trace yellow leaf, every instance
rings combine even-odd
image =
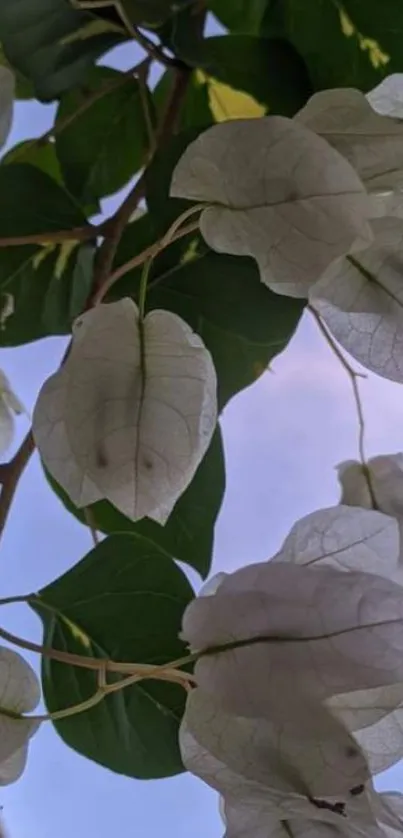
[[[245,118],[258,118],[264,116],[267,112],[267,108],[259,103],[249,94],[243,91],[237,90],[225,84],[210,76],[198,71],[197,76],[208,85],[209,102],[210,108],[216,122],[220,122],[232,119]]]

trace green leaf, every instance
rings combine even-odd
[[[178,314],[199,334],[212,354],[218,378],[218,397],[220,409],[236,393],[256,380],[266,369],[271,359],[284,349],[295,331],[304,307],[303,301],[274,294],[261,281],[256,263],[248,257],[235,257],[214,253],[195,235],[186,238],[164,251],[163,258],[155,261],[149,281],[146,305],[147,309],[162,308]],[[151,229],[152,222],[147,215],[140,219],[139,236],[135,222],[128,227],[117,254],[116,266],[126,262],[143,248],[147,219]],[[129,272],[113,286],[107,299],[113,300],[128,294],[138,301],[141,268]],[[182,253],[178,253],[177,245],[182,245]]]
[[[401,46],[403,35],[403,7],[399,0],[384,0],[381,9],[378,0],[369,0],[363,4],[360,0],[347,0],[341,4],[320,0],[311,5],[308,15],[304,0],[272,0],[268,4],[262,27],[262,33],[273,35],[281,34],[291,42],[306,62],[315,90],[334,87],[351,86],[367,91],[377,85],[386,75],[403,71],[403,57]]]
[[[221,410],[232,396],[256,380],[265,370],[273,358],[285,349],[297,326],[304,307],[303,302],[272,293],[261,283],[258,270],[252,259],[217,254],[207,250],[194,258],[183,262],[165,274],[152,277],[147,298],[147,308],[163,308],[179,314],[201,337],[212,355],[218,378],[218,399]]]
[[[116,509],[108,501],[100,501],[90,506],[91,520],[96,529],[107,534],[119,532],[131,532],[147,538],[168,554],[197,570],[204,579],[211,569],[215,524],[221,505],[225,488],[225,467],[220,428],[217,428],[209,448],[198,469],[190,485],[178,501],[165,526],[160,525],[148,519],[134,523]],[[65,492],[44,468],[47,480],[68,511],[86,525],[86,514],[74,506]]]
[[[153,543],[135,534],[112,535],[97,546],[79,564],[31,598],[30,605],[41,617],[44,627],[44,645],[78,654],[124,662],[163,664],[186,655],[186,647],[178,638],[183,613],[194,594],[185,576],[172,560]],[[55,722],[55,727],[64,741],[81,754],[121,774],[146,779],[170,776],[183,771],[177,738],[179,724],[183,714],[186,694],[180,686],[160,681],[144,680],[104,699],[102,703],[84,713]],[[95,673],[81,668],[68,666],[44,658],[42,664],[42,681],[46,705],[50,712],[84,701],[96,692],[97,686]]]
[[[123,20],[127,19],[133,24],[137,26],[139,25],[150,28],[154,28],[176,13],[183,6],[192,5],[196,0],[75,0],[77,7],[81,4],[83,8],[92,9],[92,5],[96,14],[105,17],[114,19],[116,16]],[[115,14],[113,16],[108,14],[112,9]]]
[[[12,68],[4,53],[3,48],[0,43],[0,65],[13,70],[15,77],[16,84],[15,97],[18,100],[29,100],[35,97],[34,89],[32,83],[14,68]]]
[[[203,58],[202,69],[209,75],[237,90],[245,91],[270,112],[287,116],[292,116],[301,108],[312,93],[312,88],[305,64],[292,45],[282,40],[257,37],[252,35],[230,35],[207,38],[203,43]]]
[[[175,14],[165,21],[164,25],[158,28],[157,33],[161,41],[175,56],[191,66],[197,65],[202,59],[203,33],[205,14],[199,0],[185,0],[182,5],[176,4]]]
[[[49,176],[61,186],[63,182],[59,161],[56,154],[55,143],[48,141],[42,143],[32,140],[26,140],[13,147],[2,159],[1,164],[17,163],[26,163],[39,169]]]
[[[91,244],[79,245],[74,241],[65,245],[43,247],[29,246],[4,248],[0,248],[0,308],[10,307],[11,312],[0,324],[0,346],[13,346],[27,343],[48,335],[66,334],[70,332],[72,323],[83,309],[92,284],[94,248]]]
[[[66,184],[72,194],[83,204],[96,201],[119,190],[134,176],[143,165],[149,146],[150,139],[148,135],[147,117],[144,113],[143,97],[138,79],[118,71],[102,67],[91,69],[82,85],[62,97],[56,117],[56,150]],[[84,109],[86,101],[93,99],[95,94],[105,89],[105,93]],[[145,89],[144,96],[148,101],[149,116],[153,124],[151,100]],[[77,117],[63,128],[63,124],[75,113],[79,113]],[[62,129],[57,133],[58,125]]]
[[[209,87],[199,70],[192,71],[192,73],[188,82],[184,99],[180,114],[178,125],[178,129],[182,131],[200,126],[204,130],[215,121],[210,107],[209,92]],[[173,85],[175,81],[175,71],[169,68],[163,75],[154,89],[153,98],[155,108],[158,114],[163,114],[171,93]]]
[[[62,188],[50,177],[38,168],[25,163],[15,163],[0,167],[0,237],[15,237],[62,230],[67,230],[85,225],[86,219],[82,211],[67,192]]]
[[[236,32],[250,34],[258,34],[267,5],[267,0],[230,0],[208,0],[207,5],[209,9],[223,25],[232,32]]]
[[[185,130],[173,137],[165,144],[163,149],[157,150],[145,174],[146,188],[146,199],[148,208],[155,227],[154,231],[156,235],[166,232],[171,223],[182,213],[193,204],[189,201],[170,197],[169,193],[173,170],[187,147],[209,125],[203,126],[199,125]]]
[[[79,83],[89,66],[93,65],[99,56],[115,45],[127,39],[123,27],[101,19],[88,12],[74,9],[68,0],[0,0],[0,37],[6,58],[22,75],[33,82],[36,94],[39,99],[45,101],[57,98],[62,92]]]

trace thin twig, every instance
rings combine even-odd
[[[151,678],[157,678],[161,680],[180,680],[193,681],[194,677],[189,673],[179,671],[177,666],[172,666],[171,663],[160,665],[122,662],[66,652],[39,644],[13,634],[0,626],[0,636],[9,643],[20,648],[37,653],[51,660],[68,665],[97,672],[101,670],[125,675],[134,676],[138,679]],[[29,601],[35,601],[34,597]]]
[[[162,241],[157,241],[131,259],[126,263],[122,265],[113,272],[104,283],[102,287],[99,291],[93,298],[93,305],[99,303],[104,297],[113,285],[123,276],[131,270],[145,263],[147,260],[155,258],[162,249]],[[170,239],[170,244],[199,229],[199,221],[193,221],[179,229]]]
[[[321,332],[329,346],[345,370],[350,380],[353,392],[357,412],[359,433],[358,434],[358,446],[359,456],[365,480],[366,480],[372,505],[374,509],[378,508],[372,483],[372,480],[365,453],[365,422],[362,404],[357,380],[360,378],[366,378],[365,374],[358,372],[350,365],[325,325],[316,309],[309,303],[307,307],[314,318]]]
[[[0,539],[4,529],[13,499],[20,477],[29,461],[35,447],[32,431],[29,431],[19,449],[14,456],[8,463],[0,465],[0,483],[2,487],[0,497]]]
[[[130,29],[132,34],[135,39],[148,55],[152,59],[166,67],[170,67],[178,69],[184,69],[187,65],[179,59],[166,55],[161,47],[153,42],[137,27],[134,26]]]
[[[93,225],[87,224],[85,226],[56,231],[55,230],[38,233],[19,236],[14,236],[0,237],[0,247],[18,246],[32,244],[45,245],[51,243],[61,243],[67,241],[87,241],[91,239],[95,239],[102,231],[102,224],[99,228]]]

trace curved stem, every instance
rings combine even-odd
[[[360,378],[366,378],[365,374],[355,371],[348,362],[322,320],[321,316],[310,303],[307,307],[311,313],[327,343],[344,368],[348,375],[350,380],[357,412],[359,433],[358,434],[358,445],[359,457],[371,502],[374,509],[378,509],[372,480],[365,453],[365,422],[362,404],[357,380]]]
[[[162,249],[161,244],[162,240],[153,244],[111,273],[109,277],[94,299],[94,304],[101,302],[112,286],[123,276],[131,270],[143,264],[148,260],[154,259]],[[170,237],[169,243],[176,241],[199,229],[199,221],[186,224]]]

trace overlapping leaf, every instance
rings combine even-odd
[[[103,67],[97,67],[87,74],[81,85],[63,96],[58,109],[55,126],[56,134],[56,149],[65,182],[71,193],[85,205],[117,191],[142,167],[150,142],[144,110],[143,97],[138,79],[118,71]],[[92,104],[83,109],[84,98],[92,99]],[[78,116],[66,124],[75,112]],[[58,127],[63,124],[65,128],[58,133]],[[143,94],[146,100],[148,95],[146,89]],[[99,90],[99,97],[94,97]]]
[[[30,599],[31,606],[41,617],[44,627],[44,645],[81,655],[130,663],[163,664],[187,654],[178,636],[183,610],[192,598],[193,592],[185,576],[172,559],[148,539],[129,533],[109,537],[88,554],[81,562]],[[185,691],[176,684],[144,680],[109,696],[101,703],[86,712],[56,722],[56,727],[63,740],[81,754],[116,772],[144,779],[169,776],[183,771],[178,744],[178,727],[184,711]],[[44,695],[49,711],[55,711],[84,701],[97,691],[97,678],[93,671],[69,666],[44,658],[42,664],[42,676]],[[121,676],[108,675],[108,683]]]
[[[17,652],[5,647],[0,647],[0,785],[6,785],[17,780],[24,770],[27,758],[29,740],[39,728],[38,720],[28,718],[16,719],[1,713],[1,708],[19,714],[29,713],[35,709],[40,699],[40,688],[36,674],[24,659]]]
[[[394,73],[387,77],[375,88],[367,94],[367,98],[373,110],[382,115],[396,119],[403,119],[403,73]]]
[[[310,798],[327,796],[334,799],[345,799],[347,811],[350,803],[354,805],[353,796],[349,795],[350,790],[368,780],[369,772],[365,759],[350,734],[328,711],[319,705],[302,704],[297,718],[293,718],[288,725],[278,721],[277,716],[252,718],[225,713],[217,700],[201,689],[197,689],[189,696],[180,735],[181,750],[185,766],[219,791],[227,799],[237,800],[239,804],[260,805],[267,816],[274,821],[294,816],[314,820],[321,817]],[[315,732],[311,723],[305,726],[307,714],[317,712]]]
[[[287,562],[312,567],[332,567],[341,571],[361,571],[378,574],[403,584],[403,567],[400,562],[400,540],[398,526],[390,508],[381,507],[386,514],[372,510],[370,502],[367,509],[353,508],[349,505],[342,505],[316,511],[297,522],[291,530],[278,554],[273,558],[272,562]],[[364,475],[361,482],[367,487]],[[354,506],[367,506],[367,504],[354,504]],[[344,496],[343,502],[348,503]],[[401,478],[403,482],[403,472]]]
[[[342,573],[330,567],[303,567],[287,563],[267,563],[247,566],[224,579],[214,596],[199,598],[190,605],[184,614],[183,635],[193,649],[219,649],[221,654],[204,655],[197,662],[195,671],[199,686],[214,696],[226,712],[253,717],[275,718],[288,725],[293,717],[298,718],[298,709],[313,701],[325,701],[338,694],[399,684],[402,690],[402,634],[403,606],[400,586],[380,576],[361,572]],[[315,726],[315,714],[311,714],[311,725]],[[235,641],[240,642],[240,647],[232,648]],[[225,652],[222,647],[231,644]]]
[[[93,264],[95,249],[91,243],[81,245],[73,241],[62,245],[54,245],[41,248],[36,246],[9,247],[0,249],[0,301],[5,311],[0,330],[0,346],[10,346],[24,344],[48,335],[67,334],[71,331],[72,323],[83,309],[93,282]]]
[[[61,93],[77,84],[85,74],[89,66],[93,65],[99,56],[115,45],[125,40],[125,32],[122,26],[96,17],[88,11],[78,10],[65,0],[2,0],[0,7],[0,32],[2,45],[7,59],[24,76],[33,82],[37,97],[45,101],[57,98]]]
[[[99,501],[89,507],[92,525],[98,530],[105,533],[130,532],[145,537],[177,560],[184,562],[198,571],[204,579],[209,572],[212,563],[215,525],[222,501],[225,487],[225,463],[220,429],[218,425],[209,448],[199,466],[191,483],[178,501],[164,526],[146,518],[134,523],[106,501]],[[50,484],[69,512],[76,516],[82,523],[87,524],[86,514],[71,503],[68,496],[50,476],[46,474]]]
[[[375,500],[377,508],[382,512],[396,519],[400,524],[403,520],[403,453],[398,453],[390,455],[382,455],[369,459],[365,469],[360,463],[353,461],[347,461],[338,465],[338,472],[342,490],[341,503],[350,506],[371,509]]]
[[[275,291],[295,297],[305,297],[311,286],[333,260],[350,250],[370,244],[372,234],[367,221],[370,211],[369,202],[363,186],[350,164],[324,140],[298,123],[281,117],[266,117],[259,120],[235,120],[215,126],[202,134],[186,149],[173,174],[171,195],[210,204],[201,215],[200,228],[207,243],[216,251],[254,257],[258,263],[262,281]]]
[[[401,280],[403,261],[403,224],[400,218],[385,218],[373,219],[374,243],[359,253],[340,258],[333,263],[311,290],[310,299],[339,343],[361,363],[370,370],[394,381],[403,382],[403,363],[402,356],[403,334],[403,288]]]
[[[348,88],[323,91],[315,94],[296,116],[297,120],[324,138],[348,160],[359,175],[369,191],[385,191],[403,186],[403,124],[375,112],[366,98],[360,91]]]
[[[216,424],[216,377],[211,357],[200,339],[179,317],[163,311],[153,311],[140,323],[136,305],[127,298],[114,304],[102,305],[82,316],[75,324],[72,350],[63,368],[49,379],[42,389],[34,412],[33,431],[44,464],[79,508],[106,498],[132,521],[147,517],[163,524],[192,478],[209,445]]]

